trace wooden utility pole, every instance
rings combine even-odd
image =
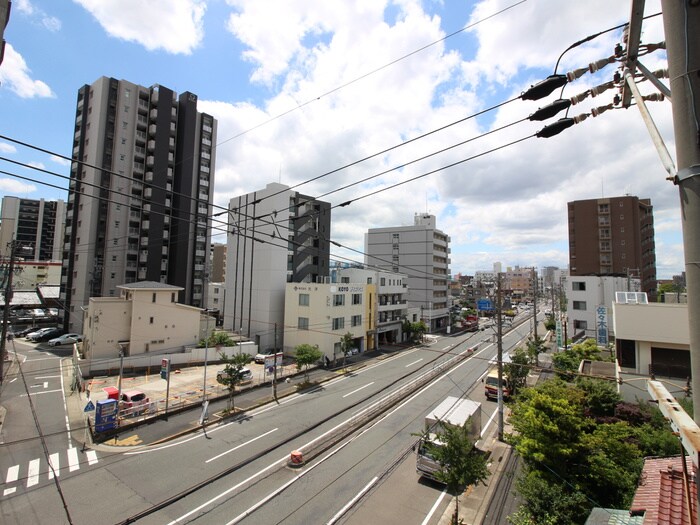
[[[503,388],[503,356],[502,333],[502,272],[497,273],[497,292],[496,301],[497,323],[497,358],[498,380],[498,440],[503,442],[504,436],[504,411]]]

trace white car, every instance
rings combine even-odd
[[[68,333],[55,338],[48,341],[49,346],[57,346],[76,343],[78,342],[82,342],[83,338],[81,334],[73,333]]]

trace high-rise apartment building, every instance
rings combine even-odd
[[[647,292],[651,298],[655,297],[656,281],[656,268],[653,213],[653,208],[650,199],[640,199],[634,196],[615,197],[568,202],[570,276],[597,275],[609,275],[635,277],[641,280],[642,291]]]
[[[70,331],[80,331],[82,327],[81,307],[87,305],[90,297],[119,296],[118,286],[139,281],[153,281],[182,287],[178,302],[197,307],[206,306],[206,276],[209,253],[217,123],[213,117],[197,111],[197,96],[189,91],[179,95],[164,86],[143,87],[123,80],[103,77],[92,84],[81,87],[78,91],[69,194],[67,206],[61,296],[68,310],[63,326]]]
[[[326,281],[329,275],[331,214],[330,204],[299,193],[282,184],[271,183],[261,190],[231,199],[229,207],[230,227],[227,247],[226,292],[224,327],[237,331],[253,340],[263,348],[281,347],[283,340],[286,283],[313,283]]]
[[[446,328],[449,324],[449,313],[448,294],[450,275],[449,267],[450,237],[436,228],[436,219],[434,215],[426,214],[415,214],[413,226],[390,227],[369,229],[365,237],[365,263],[371,267],[377,267],[397,273],[407,274],[408,293],[407,297],[409,309],[420,309],[420,317],[429,327],[431,331],[438,331]]]
[[[64,230],[64,219],[66,203],[62,200],[52,201],[19,198],[5,195],[2,199],[0,234],[0,255],[6,258],[10,256],[9,244],[14,240],[24,246],[23,257],[30,260],[41,261],[60,261],[62,257],[62,249]]]

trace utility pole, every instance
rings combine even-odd
[[[678,171],[674,181],[679,189],[684,247],[688,310],[693,402],[696,407],[700,406],[700,321],[700,235],[700,78],[698,74],[700,67],[700,9],[694,1],[662,0],[662,7],[672,102],[672,109]],[[700,423],[700,410],[695,410],[695,423]]]
[[[537,326],[537,302],[538,286],[538,282],[537,273],[535,268],[533,268],[534,293],[533,294],[533,310],[534,328],[533,332],[535,344],[537,344],[538,335]]]
[[[497,303],[496,307],[497,317],[497,358],[498,380],[498,440],[502,442],[504,438],[504,413],[503,390],[503,356],[502,333],[502,304],[501,295],[502,291],[501,284],[501,275],[500,271],[497,276],[497,295],[496,299]]]
[[[7,330],[9,322],[9,316],[13,293],[12,284],[14,272],[15,258],[20,247],[19,242],[13,239],[10,243],[10,258],[7,275],[4,296],[3,321],[1,335],[2,339],[0,342],[0,385],[2,384],[4,376],[4,365],[6,350]]]

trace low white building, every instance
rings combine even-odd
[[[89,360],[104,359],[119,357],[121,350],[125,357],[151,353],[160,354],[183,351],[185,346],[197,344],[201,336],[201,308],[176,303],[177,295],[183,288],[158,282],[144,281],[118,286],[120,297],[104,297],[90,298],[88,306],[84,311],[82,357]]]
[[[350,284],[350,283],[361,283],[372,284],[376,286],[377,293],[372,295],[367,299],[372,301],[373,306],[370,312],[375,316],[376,332],[375,341],[377,345],[398,343],[403,341],[404,337],[402,328],[404,319],[408,318],[408,307],[407,298],[408,290],[408,275],[386,271],[348,267],[331,271],[331,282]],[[374,347],[368,347],[368,350],[374,350]]]
[[[613,304],[613,324],[616,337],[616,352],[618,361],[623,372],[670,377],[685,379],[691,376],[690,357],[690,342],[687,304],[648,303],[638,300],[638,296],[647,294],[618,294],[617,300]]]
[[[640,280],[625,277],[603,276],[569,276],[565,282],[567,303],[567,327],[569,339],[581,334],[588,338],[595,338],[600,345],[606,345],[615,334],[614,328],[611,321],[611,311],[616,292],[637,292],[641,290]]]
[[[303,344],[317,345],[328,360],[342,359],[342,352],[340,346],[341,338],[348,333],[352,334],[354,347],[360,352],[375,348],[376,318],[371,296],[376,296],[376,285],[363,283],[335,283],[331,284],[319,283],[287,283],[285,292],[284,353],[288,355],[294,355],[296,346]]]

